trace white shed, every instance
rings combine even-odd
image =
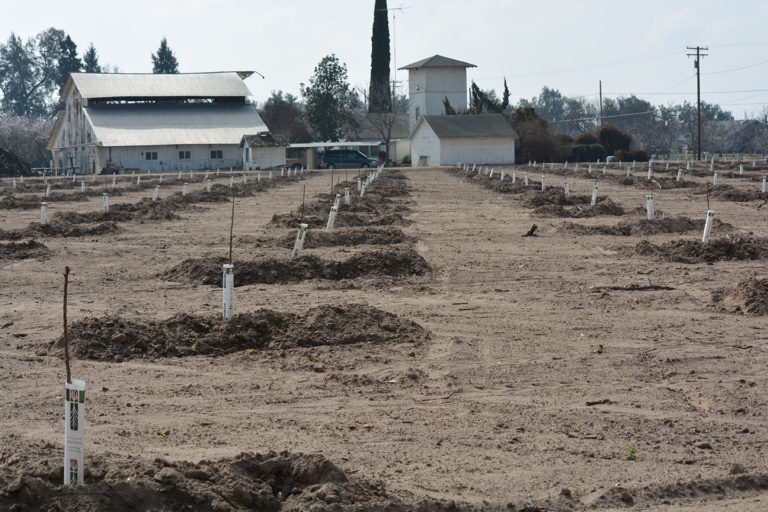
[[[458,161],[481,164],[513,164],[515,160],[515,141],[518,137],[517,133],[501,114],[489,114],[485,115],[423,115],[410,137],[412,166],[455,165]]]
[[[240,143],[240,147],[242,150],[243,170],[265,169],[275,167],[281,167],[286,165],[286,152],[287,144],[274,138],[269,131],[265,131],[252,135],[244,135]]]

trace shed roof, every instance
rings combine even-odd
[[[424,115],[418,124],[427,123],[439,138],[519,138],[518,134],[501,114],[487,114],[483,115]]]
[[[385,127],[391,124],[391,129],[390,138],[394,140],[401,139],[407,139],[409,135],[409,123],[408,114],[403,113],[395,114],[394,119],[390,118],[391,114],[366,114],[353,114],[353,125],[349,130],[348,136],[349,140],[360,141],[381,140],[382,136],[377,126],[381,127]]]
[[[276,138],[268,131],[262,131],[257,133],[244,135],[239,146],[244,147],[246,143],[250,147],[284,147],[288,145],[285,141]]]
[[[253,95],[242,79],[249,76],[249,72],[216,72],[209,73],[161,74],[94,73],[71,73],[62,92],[62,101],[64,101],[72,86],[76,86],[82,98],[93,99],[116,99],[178,97],[189,98],[240,97]]]
[[[91,107],[83,110],[92,124],[97,144],[107,147],[128,146],[146,146],[208,144],[239,144],[244,135],[268,131],[254,105],[240,104],[235,105],[221,104],[195,104],[191,105],[120,105]]]
[[[418,61],[399,68],[400,69],[414,69],[428,67],[461,67],[465,68],[472,67],[477,67],[476,65],[469,63],[449,58],[437,54],[435,55]]]

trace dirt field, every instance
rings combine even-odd
[[[237,194],[234,232],[235,320],[222,322],[218,272],[227,255],[231,202],[206,202],[201,176],[189,183],[190,200],[170,201],[182,188],[175,175],[165,177],[158,204],[145,206],[155,184],[142,188],[123,176],[111,204],[142,214],[101,218],[101,195],[78,196],[80,183],[56,182],[62,201],[49,202],[49,227],[39,228],[39,210],[24,205],[42,194],[40,180],[25,179],[28,188],[15,190],[3,179],[0,194],[11,197],[0,211],[0,367],[4,379],[0,424],[0,509],[17,510],[644,510],[768,510],[768,207],[759,185],[766,166],[722,169],[715,188],[706,165],[683,174],[684,187],[675,182],[677,168],[656,167],[655,221],[645,220],[646,164],[638,163],[628,180],[623,169],[544,170],[548,191],[541,193],[541,170],[522,166],[505,168],[505,181],[449,168],[386,170],[359,199],[354,173],[335,172],[334,179],[349,180],[354,204],[341,206],[333,236],[324,234],[332,177],[325,171]],[[64,365],[60,346],[63,266],[70,265],[69,307],[74,377],[87,381],[86,486],[75,490],[62,488]],[[310,234],[303,255],[292,263],[289,257],[305,189]],[[700,244],[708,199],[717,218],[708,247]],[[597,206],[589,206],[595,180],[599,188]],[[569,181],[571,199],[563,198],[563,177]],[[240,267],[248,284],[237,284]],[[522,237],[536,223],[535,236]]]

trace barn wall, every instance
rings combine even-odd
[[[411,137],[411,166],[418,166],[421,157],[427,157],[426,165],[439,165],[441,149],[441,143],[430,126],[425,122],[421,122]]]
[[[67,97],[65,103],[65,110],[61,128],[52,149],[54,167],[83,174],[98,172],[97,151],[95,145],[95,136],[84,110],[84,100],[77,89],[73,87]]]
[[[103,157],[102,161],[104,166],[111,165],[118,169],[136,169],[141,171],[162,172],[185,170],[227,169],[231,167],[242,170],[242,152],[238,144],[222,145],[204,145],[145,146],[137,147],[122,147],[102,148]],[[223,159],[210,159],[211,150],[221,150]],[[158,152],[158,160],[146,160],[146,152]],[[179,159],[179,151],[190,151],[190,159]]]
[[[440,165],[455,165],[457,161],[481,164],[515,164],[515,143],[514,138],[452,138],[441,140],[441,146]],[[432,165],[438,165],[437,161]]]

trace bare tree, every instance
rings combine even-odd
[[[373,127],[381,138],[385,145],[385,163],[389,161],[390,145],[393,135],[393,130],[397,122],[399,110],[399,103],[402,97],[397,95],[393,95],[389,110],[385,111],[381,111],[370,112],[366,109],[365,118]],[[386,87],[386,93],[389,94],[389,87]],[[382,95],[385,92],[381,91]]]

